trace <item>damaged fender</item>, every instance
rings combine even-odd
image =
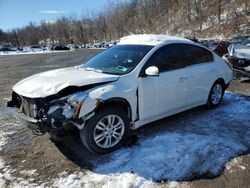
[[[115,84],[110,84],[91,90],[86,98],[83,103],[79,112],[79,118],[85,117],[86,115],[90,114],[95,111],[98,106],[108,100],[112,100],[112,98],[118,98],[125,99],[128,103],[130,105],[131,113],[131,118],[132,122],[136,120],[136,112],[137,100],[136,89],[126,84],[123,84],[118,86]]]

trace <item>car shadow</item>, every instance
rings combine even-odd
[[[222,103],[217,109],[208,110],[203,107],[198,107],[172,116],[146,125],[135,131],[130,138],[129,143],[112,153],[103,155],[94,154],[88,151],[82,144],[78,133],[76,132],[62,138],[59,142],[55,141],[56,146],[66,157],[82,168],[86,168],[100,174],[127,173],[132,173],[149,180],[158,181],[172,180],[179,181],[187,181],[196,179],[213,178],[219,176],[223,171],[227,162],[236,157],[244,154],[249,153],[250,143],[250,105],[249,98],[229,93],[226,93]]]

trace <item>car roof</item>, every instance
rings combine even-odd
[[[188,39],[174,36],[163,35],[149,34],[138,34],[136,35],[132,35],[126,36],[121,38],[119,43],[117,44],[120,45],[126,44],[141,45],[150,45],[154,46],[165,43],[187,43],[194,44],[194,42]]]

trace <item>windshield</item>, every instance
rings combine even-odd
[[[111,48],[104,51],[92,58],[84,64],[83,64],[79,67],[84,68],[87,70],[94,71],[96,71],[101,72],[109,74],[123,75],[128,73],[132,71],[139,63],[143,58],[153,47],[154,46],[142,45],[118,45],[116,46]]]
[[[243,45],[250,46],[250,37],[248,37],[243,43]]]
[[[248,36],[242,36],[240,37],[233,37],[230,42],[232,44],[236,44],[240,43],[243,44],[245,40],[246,40],[250,37]]]

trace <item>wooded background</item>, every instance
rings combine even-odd
[[[53,42],[64,44],[74,43],[79,44],[94,42],[100,42],[116,40],[125,35],[141,33],[153,33],[160,34],[177,35],[189,37],[221,37],[228,38],[234,35],[239,35],[250,34],[250,0],[142,0],[120,1],[110,1],[109,7],[104,7],[102,11],[98,13],[94,13],[93,16],[83,17],[79,19],[73,16],[62,17],[54,22],[43,21],[38,25],[31,22],[26,26],[21,28],[15,28],[7,32],[3,32],[0,28],[0,42],[7,42],[17,46],[31,45],[40,43]]]

